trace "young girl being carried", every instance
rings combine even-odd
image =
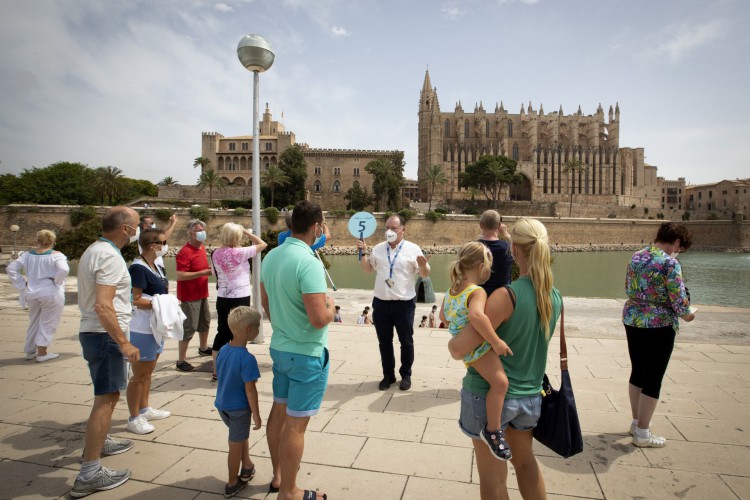
[[[480,432],[482,439],[497,458],[503,460],[509,460],[512,455],[501,428],[501,416],[505,397],[508,387],[508,380],[499,357],[513,354],[507,344],[498,337],[484,311],[487,295],[479,285],[485,282],[490,276],[493,256],[481,242],[471,242],[462,246],[450,270],[451,287],[446,293],[440,313],[440,319],[447,325],[452,336],[460,335],[463,327],[470,323],[485,341],[464,358],[465,365],[474,369],[491,385],[486,397],[487,427]]]

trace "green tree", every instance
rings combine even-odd
[[[261,184],[268,188],[270,191],[270,206],[274,207],[274,196],[275,188],[287,186],[291,180],[289,176],[285,174],[283,170],[275,165],[270,165],[267,169],[261,172]]]
[[[359,183],[355,183],[353,187],[348,190],[344,198],[348,201],[347,208],[358,211],[362,211],[372,203],[372,196],[368,193],[367,188],[362,189]]]
[[[566,161],[563,165],[562,169],[562,173],[567,176],[570,187],[569,217],[571,217],[572,211],[572,205],[574,190],[574,184],[570,182],[574,175],[578,174],[584,171],[585,167],[583,163],[580,159],[572,158]]]
[[[4,174],[0,176],[0,204],[4,205],[22,200],[23,196],[21,182],[17,176],[13,174]]]
[[[521,182],[521,177],[516,171],[516,162],[508,157],[492,155],[484,155],[476,162],[468,165],[465,171],[461,173],[459,178],[463,187],[469,188],[474,187],[483,193],[487,199],[492,202],[492,207],[497,209],[497,204],[502,186],[513,184],[517,184]]]
[[[202,170],[211,168],[211,161],[209,158],[200,156],[202,157],[199,157],[195,158],[193,166],[195,168],[199,166],[201,167],[201,172]]]
[[[289,179],[289,183],[283,191],[279,195],[278,202],[280,206],[293,205],[300,201],[305,199],[305,188],[307,177],[307,165],[304,156],[304,151],[300,145],[296,144],[283,151],[279,158],[278,166]]]
[[[441,165],[431,165],[426,172],[426,177],[424,182],[428,185],[430,191],[429,194],[429,201],[428,212],[431,211],[432,202],[435,190],[437,185],[443,185],[449,183]]]
[[[400,200],[401,189],[404,183],[403,172],[403,153],[397,152],[390,158],[379,158],[371,161],[365,166],[365,170],[372,175],[373,179],[372,190],[373,188],[374,197],[380,211],[384,211],[390,208],[394,210],[398,208]]]
[[[178,186],[180,185],[178,181],[170,176],[167,176],[160,180],[157,185],[160,186]]]
[[[124,177],[121,169],[111,166],[101,167],[96,168],[93,182],[94,189],[101,195],[103,205],[106,199],[111,206],[114,200],[123,194],[126,188],[124,181]]]
[[[57,162],[43,168],[24,169],[19,175],[19,182],[13,201],[43,204],[78,205],[89,205],[97,203],[98,199],[93,187],[94,171],[84,164],[72,162]]]
[[[197,186],[201,192],[207,188],[209,189],[209,206],[212,206],[213,196],[213,190],[216,189],[224,192],[226,183],[224,179],[212,168],[208,168],[199,175]]]

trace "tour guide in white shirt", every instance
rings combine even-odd
[[[365,255],[368,245],[362,240],[358,240],[357,247],[363,251],[361,266],[368,273],[376,271],[377,275],[375,280],[372,318],[378,338],[384,379],[379,383],[379,390],[386,390],[396,381],[393,342],[393,330],[395,326],[401,348],[401,366],[399,372],[402,379],[399,386],[401,390],[408,390],[411,386],[412,365],[414,360],[413,329],[416,299],[415,282],[417,273],[424,278],[429,277],[430,267],[419,246],[404,239],[405,221],[400,215],[394,215],[386,221],[386,241],[378,244],[373,248],[370,256]]]

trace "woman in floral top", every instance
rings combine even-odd
[[[630,429],[634,445],[641,447],[664,447],[667,440],[651,433],[650,424],[659,397],[662,380],[666,371],[674,345],[675,336],[679,329],[678,318],[691,322],[695,318],[690,307],[690,299],[682,277],[681,266],[676,257],[678,253],[686,251],[691,245],[691,235],[683,224],[663,223],[658,230],[655,243],[634,254],[628,267],[626,278],[626,292],[628,297],[623,310],[623,321],[626,331],[631,368],[629,383],[629,396],[633,420]]]

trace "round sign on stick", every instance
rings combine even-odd
[[[374,216],[368,212],[363,211],[355,214],[351,217],[348,224],[348,228],[350,232],[355,238],[359,238],[361,240],[370,236],[375,232],[377,226],[377,222]],[[361,260],[362,253],[360,249],[359,258]]]

